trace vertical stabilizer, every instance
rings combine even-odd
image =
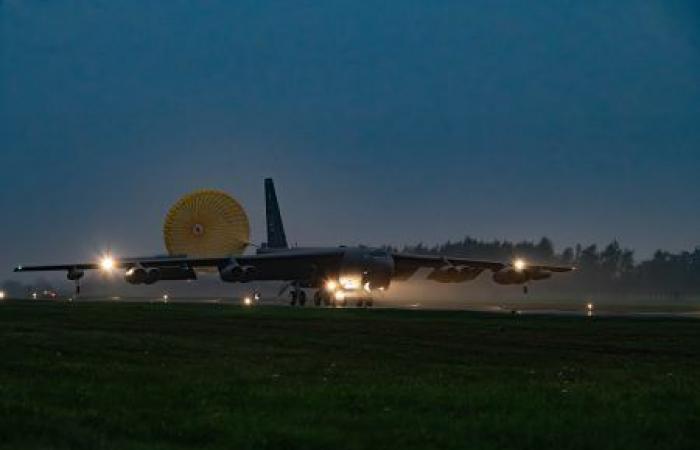
[[[288,246],[283,224],[278,202],[273,181],[270,177],[265,180],[266,219],[267,221],[267,246],[270,248],[288,248]]]

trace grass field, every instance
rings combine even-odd
[[[0,449],[71,448],[98,449],[260,448],[310,449],[363,448],[424,449],[428,448],[521,449],[700,449],[700,322],[688,319],[644,319],[514,316],[471,313],[382,310],[327,310],[279,308],[244,309],[227,305],[121,304],[6,302],[0,305]]]

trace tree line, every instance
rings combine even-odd
[[[668,296],[700,295],[700,246],[693,250],[676,253],[660,250],[656,251],[650,259],[636,261],[633,250],[622,247],[616,240],[602,247],[594,244],[585,246],[580,245],[564,248],[561,252],[557,252],[551,240],[545,237],[535,242],[530,241],[514,242],[496,240],[485,241],[467,237],[463,240],[456,242],[448,241],[440,245],[428,246],[421,244],[403,247],[402,251],[421,254],[444,254],[457,257],[506,261],[518,258],[544,264],[572,265],[579,269],[564,283],[557,283],[558,288],[577,290],[583,288],[614,293],[619,292],[653,294]]]

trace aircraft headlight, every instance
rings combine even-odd
[[[252,304],[252,298],[248,296],[243,299],[243,304],[246,306],[251,306]]]
[[[103,257],[102,258],[100,262],[100,269],[106,272],[108,272],[112,271],[115,267],[115,262],[114,258],[108,255],[107,255]]]
[[[328,280],[327,282],[326,280],[325,286],[326,290],[330,292],[334,292],[337,288],[338,287],[338,283],[336,281],[332,280]]]
[[[345,278],[341,278],[340,283],[341,286],[346,290],[355,290],[359,289],[360,285],[360,281],[355,278],[347,277]]]
[[[526,269],[527,265],[526,261],[524,259],[518,258],[520,259],[516,259],[513,263],[513,267],[516,271],[521,272]]]
[[[4,291],[0,291],[0,300],[4,300],[6,296],[6,293]]]

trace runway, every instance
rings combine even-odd
[[[633,318],[644,319],[655,318],[700,319],[700,305],[650,305],[646,304],[604,305],[593,305],[590,310],[587,305],[571,304],[567,302],[541,304],[534,303],[526,304],[477,304],[466,302],[460,305],[426,301],[418,303],[397,304],[392,302],[379,302],[371,309],[399,309],[421,311],[459,311],[518,316],[548,316],[594,318]],[[250,307],[289,307],[288,301],[284,299],[264,299],[257,305],[243,305],[243,299],[234,297],[142,297],[100,296],[98,297],[83,297],[79,299],[36,300],[28,299],[14,301],[40,304],[48,302],[66,303],[81,302],[109,303],[198,304],[211,304]],[[316,309],[317,307],[307,303],[305,309]],[[338,309],[356,309],[352,304]]]

